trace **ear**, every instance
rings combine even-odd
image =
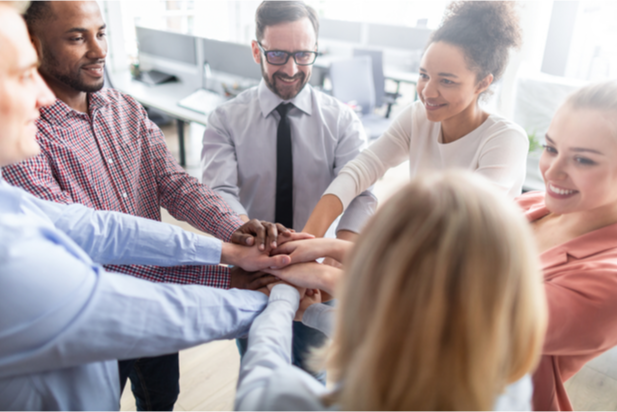
[[[476,88],[476,92],[478,95],[485,91],[489,88],[492,83],[494,78],[492,74],[488,74],[486,77],[479,82]]]
[[[261,65],[261,51],[256,40],[253,40],[251,43],[252,52],[253,58],[256,63]]]

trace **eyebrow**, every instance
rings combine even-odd
[[[444,77],[458,78],[458,76],[454,74],[445,72],[442,72],[438,73],[439,76]],[[426,72],[426,69],[425,69],[421,67],[420,68],[419,70],[422,72]]]
[[[568,149],[575,152],[588,152],[600,155],[604,155],[605,154],[601,152],[593,149],[584,148],[576,147],[575,147]],[[546,133],[545,138],[549,143],[554,144],[556,143],[547,135]]]
[[[65,33],[72,33],[76,32],[81,33],[85,33],[89,31],[88,29],[79,27],[75,27],[66,31]],[[106,28],[106,24],[100,26],[98,30],[102,30]]]

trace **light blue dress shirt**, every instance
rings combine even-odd
[[[236,213],[263,220],[273,222],[275,218],[277,131],[280,115],[275,109],[283,100],[272,92],[262,80],[259,85],[244,92],[219,107],[209,116],[207,128],[204,134],[202,156],[202,182],[218,192]],[[351,109],[335,99],[306,85],[296,97],[288,101],[295,106],[288,111],[292,138],[293,172],[293,202],[294,216],[293,229],[302,230],[315,206],[324,192],[346,163],[354,159],[366,146],[366,138],[362,123]],[[356,198],[342,216],[337,231],[345,229],[358,233],[376,208],[376,198],[369,189]]]
[[[113,212],[96,211],[77,204],[67,206],[41,200],[4,182],[0,176],[0,410],[118,410],[120,393],[117,360],[162,355],[216,339],[231,339],[246,333],[255,316],[264,308],[267,298],[259,292],[215,289],[196,285],[184,286],[153,283],[124,275],[105,272],[100,264],[200,265],[220,263],[221,241],[193,234],[163,223]]]
[[[299,306],[300,296],[296,288],[281,283],[272,289],[267,308],[255,320],[250,329],[248,350],[242,360],[235,402],[235,410],[305,410],[331,410],[338,409],[336,405],[328,407],[321,400],[329,391],[311,375],[291,364],[292,321]],[[507,387],[505,392],[496,398],[493,410],[531,410],[531,398],[533,390],[530,375],[526,376]],[[335,308],[320,304],[313,304],[304,312],[303,323],[316,328],[330,337]]]

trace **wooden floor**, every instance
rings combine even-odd
[[[180,367],[181,375],[180,382],[181,392],[174,410],[186,411],[197,410],[232,410],[239,365],[239,355],[234,341],[217,341],[180,352]],[[590,362],[576,375],[566,383],[566,388],[576,410],[604,410],[617,411],[617,347]],[[404,164],[389,171],[380,182],[376,183],[375,192],[381,203],[408,179],[408,164]],[[186,129],[187,141],[187,171],[199,179],[199,155],[203,128],[193,126]],[[177,156],[177,136],[175,126],[162,127],[172,152]],[[121,410],[126,411],[135,411],[135,404],[128,384],[121,400]],[[163,209],[163,220],[180,226],[188,230],[197,231],[185,223],[177,221]]]

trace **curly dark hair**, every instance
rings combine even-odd
[[[53,12],[51,8],[51,1],[46,1],[38,0],[36,1],[32,1],[27,9],[24,14],[24,18],[29,31],[32,34],[34,34],[36,30],[35,30],[39,22],[50,18],[53,16]]]
[[[432,34],[429,44],[441,41],[459,47],[463,50],[470,69],[476,71],[478,81],[484,79],[487,75],[492,74],[495,82],[501,78],[507,65],[510,48],[519,48],[522,42],[522,34],[519,25],[519,18],[513,1],[454,1],[447,8],[443,20],[439,28]]]

